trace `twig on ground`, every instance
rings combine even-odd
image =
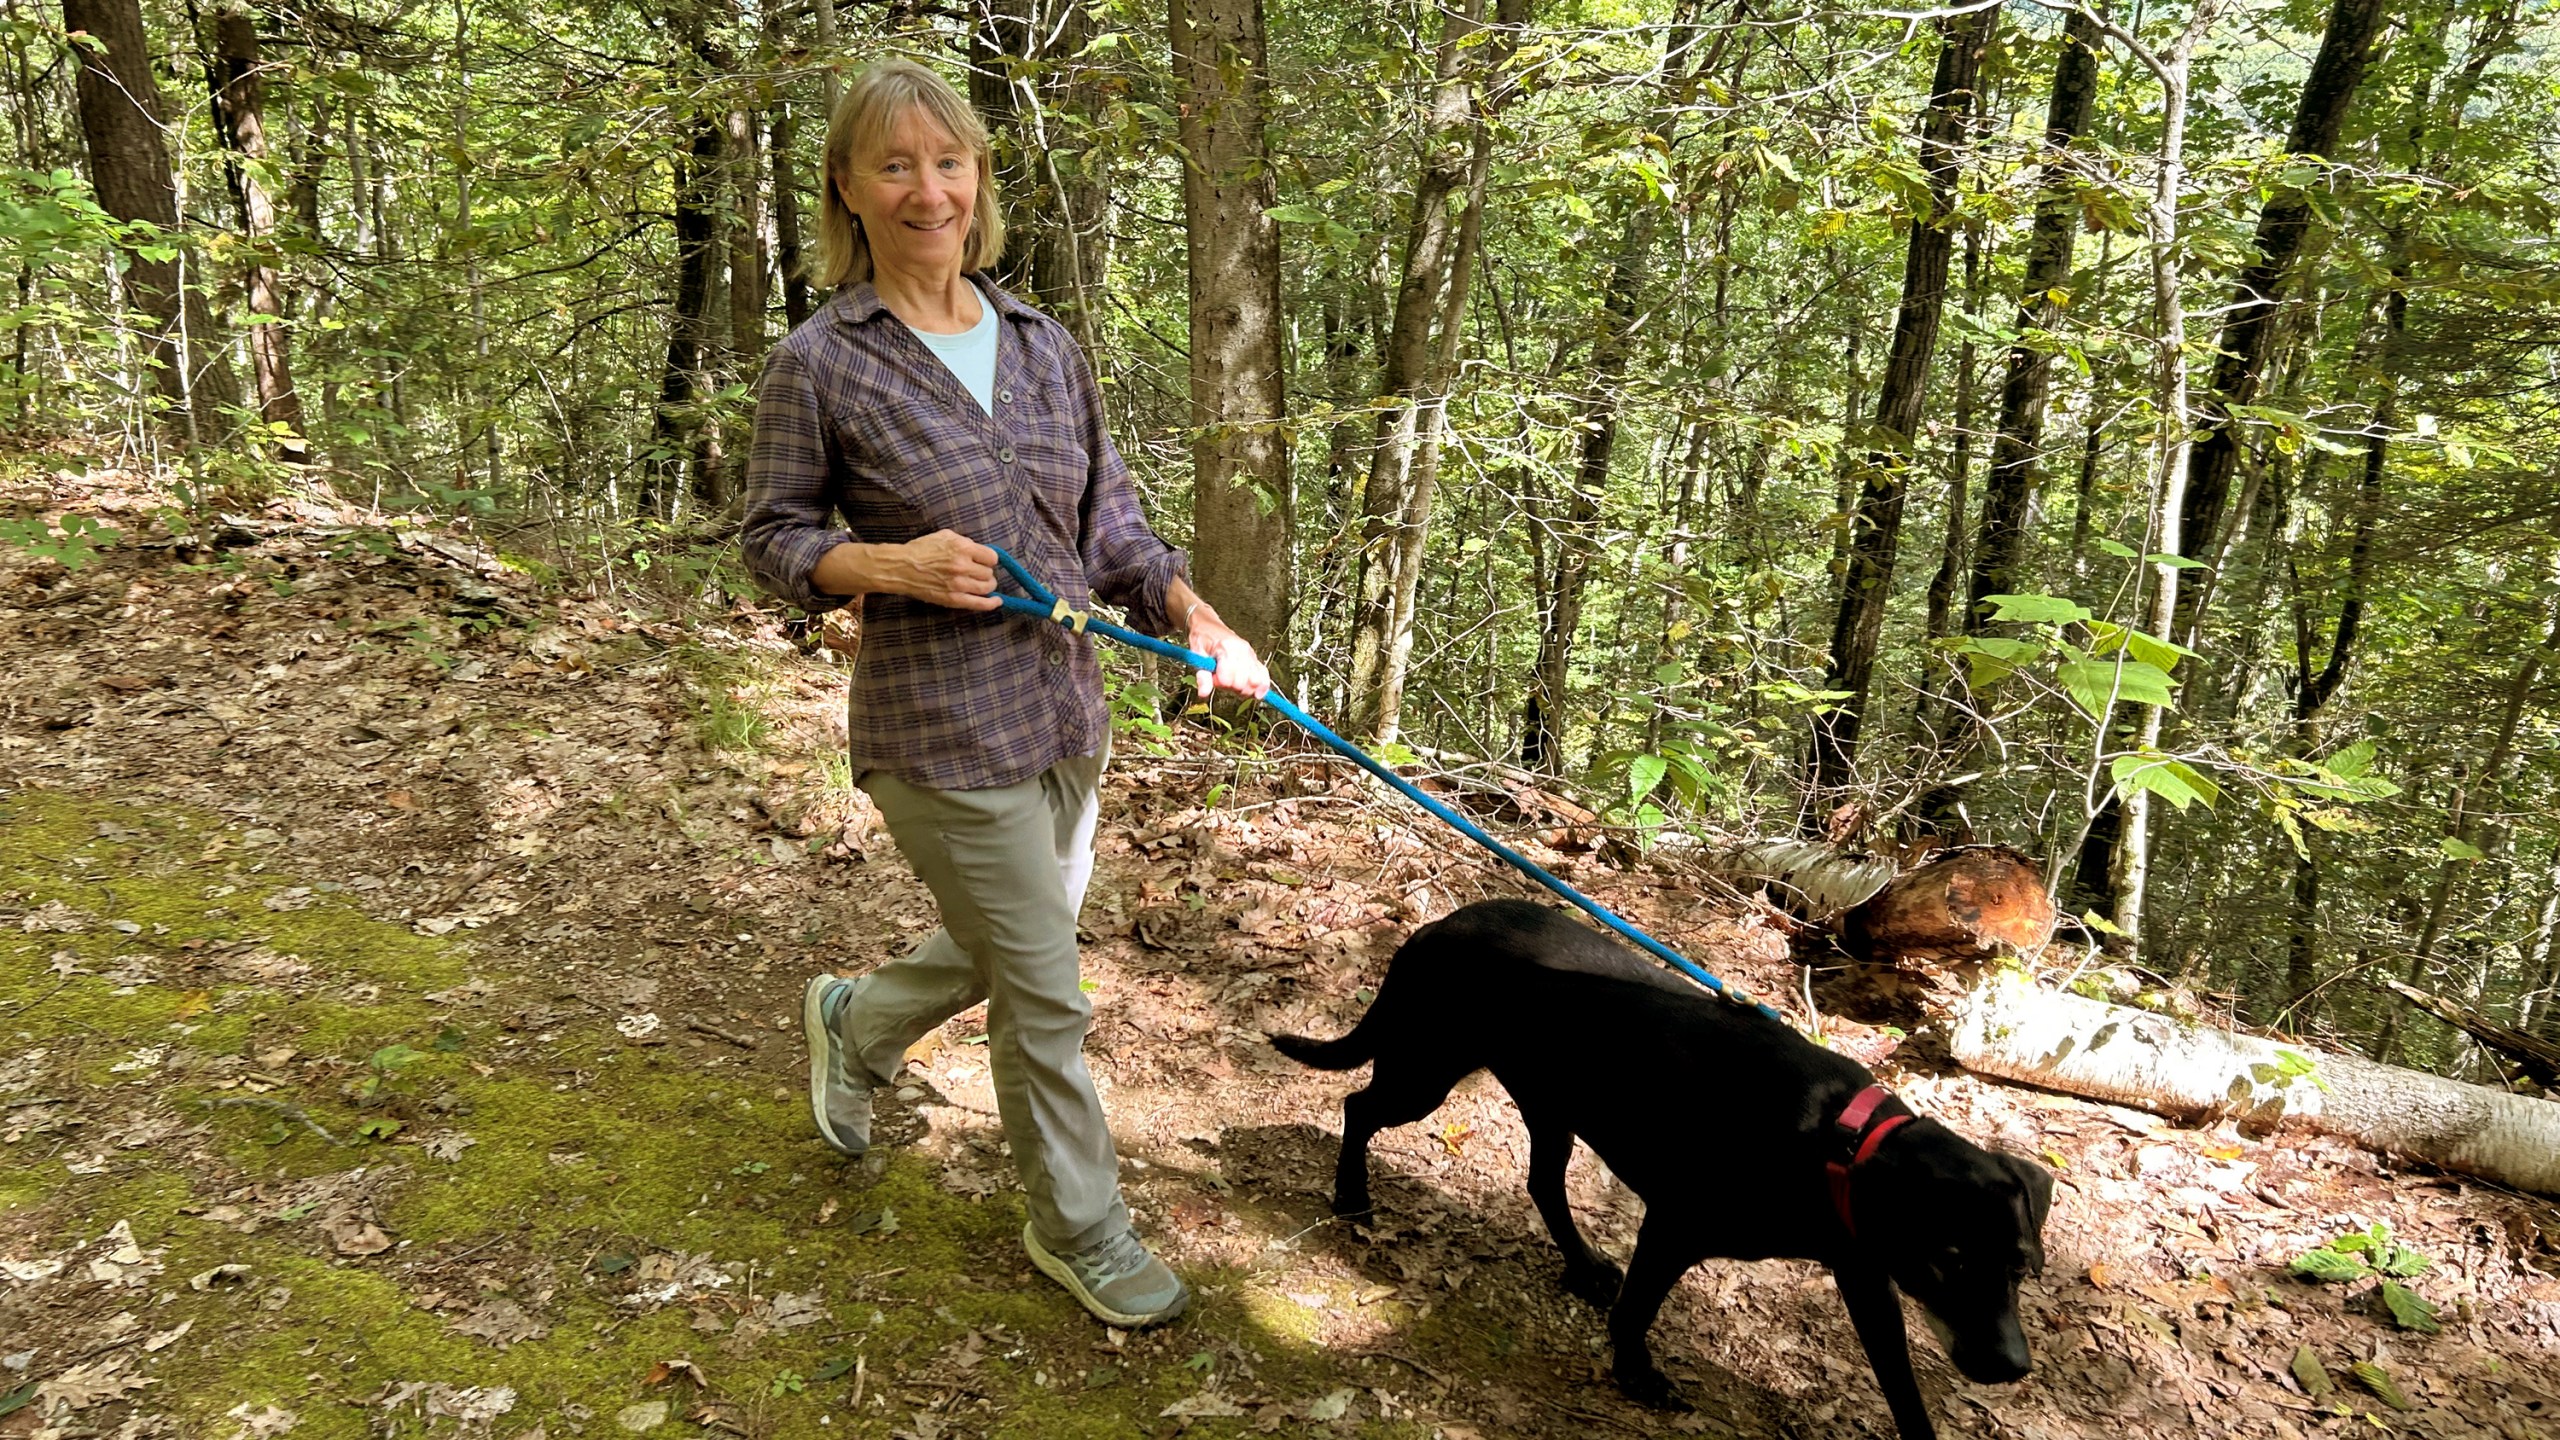
[[[344,1147],[348,1142],[340,1140],[315,1121],[298,1105],[256,1097],[207,1097],[198,1102],[210,1108],[248,1107],[268,1110],[286,1119],[299,1122],[332,1147]]]
[[[684,1026],[689,1030],[719,1039],[743,1049],[754,1049],[758,1047],[755,1038],[730,1031],[696,1018],[687,1018]]]

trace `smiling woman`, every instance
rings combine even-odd
[[[1187,1306],[1187,1287],[1137,1239],[1119,1191],[1116,1150],[1082,1054],[1092,1008],[1082,989],[1076,919],[1088,875],[1109,731],[1099,667],[1088,636],[995,616],[995,544],[1021,558],[1074,609],[1099,599],[1124,608],[1133,627],[1176,635],[1217,660],[1216,684],[1258,697],[1270,683],[1258,656],[1187,585],[1185,557],[1147,527],[1126,467],[1108,436],[1090,367],[1067,331],[987,278],[1003,242],[985,129],[956,91],[923,65],[893,60],[858,77],[830,121],[821,279],[841,289],[773,352],[759,389],[742,540],[748,565],[768,591],[816,612],[861,599],[863,636],[849,702],[849,765],[939,907],[945,925],[916,950],[852,980],[822,973],[803,992],[812,1116],[824,1141],[848,1155],[868,1149],[873,1087],[894,1077],[907,1047],[960,1011],[988,1001],[989,1065],[1030,1218],[1023,1237],[1032,1262],[1105,1322],[1126,1327],[1170,1321]]]

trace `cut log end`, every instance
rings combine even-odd
[[[1984,845],[1948,851],[1895,880],[1849,912],[1842,923],[1842,939],[1851,952],[1871,961],[1980,959],[1997,952],[2033,953],[2050,941],[2056,917],[2040,868],[2029,856],[2007,846]]]

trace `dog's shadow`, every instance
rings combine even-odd
[[[1267,1260],[1286,1265],[1289,1249],[1328,1257],[1407,1302],[1394,1339],[1379,1349],[1453,1382],[1482,1388],[1500,1409],[1505,1395],[1516,1397],[1520,1433],[1606,1433],[1587,1422],[1600,1419],[1622,1433],[1677,1433],[1679,1419],[1626,1402],[1609,1377],[1605,1312],[1563,1290],[1561,1256],[1523,1191],[1478,1203],[1407,1169],[1383,1146],[1372,1151],[1373,1214],[1356,1224],[1333,1216],[1328,1208],[1340,1137],[1310,1124],[1227,1127],[1209,1153],[1243,1205],[1264,1211],[1281,1236]],[[1699,1413],[1696,1433],[1774,1439],[1861,1433],[1843,1417],[1816,1424],[1798,1403],[1697,1356],[1665,1314],[1655,1333],[1656,1355]],[[1530,1366],[1544,1367],[1554,1384],[1519,1384]]]

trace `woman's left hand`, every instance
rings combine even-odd
[[[1215,672],[1195,671],[1198,698],[1206,702],[1213,688],[1228,690],[1259,700],[1270,688],[1270,677],[1265,665],[1250,643],[1228,627],[1203,605],[1194,612],[1189,629],[1188,648],[1217,662]]]

